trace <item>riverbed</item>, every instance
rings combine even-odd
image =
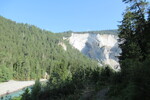
[[[22,90],[27,87],[31,86],[35,84],[35,80],[29,81],[19,81],[11,80],[7,82],[0,83],[0,97],[7,95],[12,94],[20,90]],[[41,82],[46,81],[46,79],[40,79]]]

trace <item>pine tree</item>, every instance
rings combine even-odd
[[[130,3],[131,5],[131,6],[127,8],[125,14],[124,12],[124,17],[122,21],[121,20],[121,25],[119,27],[120,34],[119,35],[120,40],[118,41],[123,42],[120,45],[122,51],[121,55],[119,59],[120,59],[120,64],[122,60],[129,59],[135,59],[139,61],[144,60],[145,58],[145,50],[143,45],[144,41],[144,35],[146,19],[145,18],[145,10],[147,3],[142,0],[122,0],[126,3]]]
[[[149,94],[150,86],[147,84],[150,84],[149,71],[149,57],[150,39],[149,41],[150,35],[150,31],[149,16],[147,20],[146,16],[146,9],[147,11],[146,5],[147,7],[147,2],[144,0],[123,0],[123,2],[131,4],[129,5],[131,6],[127,8],[120,26],[119,27],[120,35],[119,33],[119,38],[120,46],[122,50],[121,56],[119,58],[121,66],[121,80],[119,79],[117,80],[120,80],[120,83],[115,84],[114,87],[118,87],[111,91],[115,91],[114,93],[117,99],[126,100],[149,100],[150,98]]]
[[[39,100],[39,98],[41,90],[41,84],[39,80],[39,79],[35,81],[35,84],[32,89],[31,94],[31,100]]]

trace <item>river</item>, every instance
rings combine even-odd
[[[24,88],[20,90],[10,93],[9,93],[5,95],[0,97],[0,100],[10,100],[12,98],[21,96],[24,92],[26,88],[27,89],[28,88],[30,91],[32,88],[32,86],[30,86],[25,88]]]

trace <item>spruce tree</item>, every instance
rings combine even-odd
[[[119,27],[120,35],[119,33],[119,38],[120,46],[122,50],[122,51],[121,55],[119,59],[120,59],[120,64],[123,60],[128,59],[134,59],[138,61],[141,61],[145,59],[145,48],[143,44],[144,42],[144,34],[146,21],[145,16],[146,12],[145,14],[147,4],[148,3],[142,0],[123,0],[123,2],[128,3],[131,5],[131,6],[127,8],[125,14],[124,12],[124,17],[122,21],[121,20],[121,25]]]

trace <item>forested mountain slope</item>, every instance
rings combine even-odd
[[[96,62],[91,60],[84,56],[79,52],[71,47],[67,42],[62,40],[62,35],[58,34],[55,34],[48,31],[42,30],[32,25],[17,23],[13,21],[7,19],[1,16],[0,19],[0,81],[6,81],[11,79],[20,80],[29,80],[37,78],[41,78],[44,77],[45,73],[48,73],[50,77],[52,72],[59,72],[63,70],[65,72],[61,73],[58,74],[64,78],[70,76],[74,72],[79,69],[90,67],[90,68],[98,66]],[[66,51],[61,47],[63,46],[58,44],[62,43],[66,45],[67,49]]]

